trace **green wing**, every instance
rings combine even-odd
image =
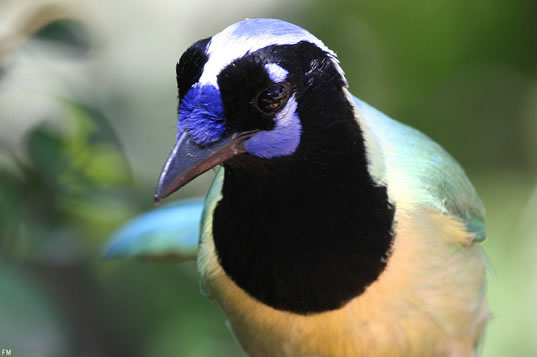
[[[369,169],[374,180],[380,184],[387,184],[389,196],[401,207],[411,209],[416,206],[425,204],[434,207],[444,214],[449,214],[455,216],[465,224],[467,231],[473,233],[475,241],[483,241],[486,236],[484,220],[484,209],[482,203],[464,171],[454,159],[436,143],[420,132],[394,120],[359,99],[354,98],[357,119],[364,133],[369,162]]]

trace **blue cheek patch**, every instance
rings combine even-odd
[[[191,140],[196,144],[200,146],[209,145],[221,139],[226,130],[224,116],[224,110],[222,101],[219,90],[215,87],[211,85],[200,86],[196,83],[187,93],[180,103],[178,115],[178,137],[184,130],[188,133]]]
[[[274,82],[276,83],[280,83],[284,81],[287,77],[289,72],[277,64],[275,63],[269,63],[264,65],[264,67],[268,74],[270,79]]]
[[[295,152],[300,142],[302,128],[298,114],[296,111],[297,105],[294,95],[289,100],[285,108],[275,116],[276,125],[271,131],[263,131],[257,134],[245,143],[246,151],[250,154],[258,157],[270,159],[271,158],[291,155]]]

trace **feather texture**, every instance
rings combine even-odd
[[[394,120],[355,97],[349,96],[355,104],[356,116],[364,135],[369,161],[369,172],[379,185],[387,185],[389,198],[394,201],[399,210],[411,211],[421,206],[434,208],[442,214],[451,215],[462,222],[471,236],[473,241],[481,241],[485,239],[486,233],[484,223],[484,208],[475,190],[461,167],[442,147],[420,132],[412,128]]]
[[[219,170],[206,200],[198,263],[204,290],[209,297],[217,300],[227,316],[234,334],[248,354],[254,356],[391,356],[437,356],[450,357],[475,356],[489,315],[485,294],[486,264],[480,248],[470,243],[484,238],[483,207],[472,186],[460,166],[437,144],[421,133],[389,118],[360,100],[354,98],[356,106],[356,119],[363,130],[367,148],[370,172],[377,182],[387,184],[389,197],[397,207],[395,218],[396,226],[392,253],[385,271],[363,294],[353,299],[342,308],[317,314],[301,315],[274,309],[255,300],[236,285],[226,274],[220,265],[215,251],[212,222],[214,210],[221,197],[224,169]]]
[[[203,206],[203,199],[192,199],[183,201],[162,207],[141,215],[132,220],[112,236],[111,240],[104,248],[103,256],[108,259],[129,258],[170,259],[180,261],[195,260],[197,253],[200,228],[199,227]]]
[[[286,45],[295,44],[301,41],[306,41],[311,42],[330,55],[333,60],[337,63],[335,53],[326,47],[323,42],[302,28],[292,24],[280,20],[272,19],[248,19],[229,26],[225,29],[213,37],[206,52],[210,57],[199,80],[202,85],[210,84],[218,88],[217,77],[222,70],[236,59],[242,57],[246,54],[271,45]],[[219,56],[210,56],[215,53]],[[338,69],[343,73],[339,66]]]

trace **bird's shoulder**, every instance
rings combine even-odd
[[[220,166],[217,170],[215,176],[213,180],[210,188],[205,198],[201,221],[201,238],[206,230],[210,228],[208,225],[212,222],[213,213],[217,203],[221,200],[222,196],[222,190],[224,178],[224,167]]]
[[[420,208],[427,207],[454,218],[463,224],[472,237],[472,241],[483,241],[486,236],[484,221],[484,208],[480,199],[461,166],[438,144],[419,131],[390,118],[381,112],[356,97],[352,97],[355,108],[356,118],[363,133],[368,159],[368,169],[374,181],[378,184],[387,186],[389,198],[398,209],[411,211]]]
[[[201,275],[201,285],[202,291],[206,296],[212,298],[211,293],[207,291],[205,281],[210,280],[212,275],[213,276],[223,271],[218,261],[215,250],[213,236],[213,222],[214,212],[218,202],[222,199],[222,192],[224,177],[224,169],[222,166],[218,168],[210,188],[205,198],[200,227],[200,241],[197,260],[198,270]]]

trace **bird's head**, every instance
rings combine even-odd
[[[307,140],[315,140],[313,133],[329,126],[338,105],[327,105],[326,100],[346,100],[344,90],[346,82],[335,55],[318,39],[304,29],[284,21],[269,19],[250,19],[232,25],[211,38],[200,40],[187,49],[181,57],[176,67],[179,98],[177,141],[161,173],[155,197],[156,202],[169,195],[200,174],[219,164],[244,160],[265,162],[285,158],[292,159]]]

